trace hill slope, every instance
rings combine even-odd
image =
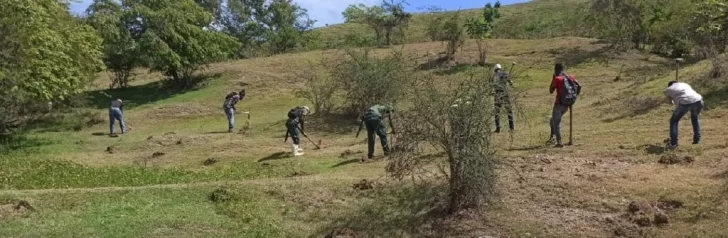
[[[29,136],[12,140],[10,151],[0,155],[0,237],[82,236],[87,237],[320,237],[333,230],[368,236],[393,237],[469,237],[485,235],[519,237],[603,237],[612,235],[670,237],[702,236],[715,237],[726,234],[726,161],[722,159],[728,151],[724,106],[703,112],[704,144],[695,146],[685,145],[674,154],[695,156],[694,163],[671,165],[657,163],[666,154],[660,142],[666,137],[671,106],[634,102],[635,97],[660,98],[660,89],[671,77],[670,60],[636,52],[609,54],[597,40],[581,38],[556,38],[540,40],[493,40],[492,63],[518,62],[515,86],[519,90],[516,133],[496,135],[494,142],[504,163],[499,170],[499,203],[480,211],[442,218],[437,212],[445,191],[438,185],[413,185],[406,181],[393,181],[383,176],[386,162],[358,163],[359,151],[365,150],[364,140],[354,138],[356,123],[327,118],[312,118],[309,129],[310,137],[323,141],[324,149],[318,150],[303,140],[306,156],[291,159],[283,142],[285,114],[290,107],[306,103],[292,96],[295,89],[302,87],[297,71],[311,70],[310,63],[334,52],[311,52],[214,64],[207,73],[218,75],[197,91],[177,92],[159,89],[153,80],[137,81],[131,89],[88,92],[97,104],[91,110],[104,117],[108,98],[123,97],[130,103],[125,115],[133,130],[117,139],[104,136],[109,126],[103,123],[77,131],[49,125],[35,129]],[[549,130],[546,122],[554,99],[547,91],[553,61],[565,62],[586,88],[574,110],[575,145],[559,150],[542,146]],[[245,86],[249,96],[237,108],[251,112],[250,129],[245,133],[226,133],[226,119],[219,107],[226,92]],[[677,200],[661,210],[669,216],[669,226],[637,226],[645,219],[626,211],[631,201],[654,202],[660,200]],[[424,52],[440,52],[440,43],[407,44],[405,51],[421,55],[423,63],[429,56]],[[477,49],[470,41],[459,56],[459,62],[475,62]],[[443,80],[454,80],[477,68],[466,67],[462,70],[441,72]],[[372,190],[351,189],[361,178],[381,183]],[[705,62],[687,66],[684,72],[698,76]],[[681,124],[683,142],[691,136],[688,123]],[[18,199],[27,201],[35,209],[15,208]],[[237,115],[237,126],[245,125],[247,118]],[[613,82],[623,64],[622,80]],[[356,154],[340,157],[344,150],[352,150]],[[205,166],[206,159],[218,161]]]
[[[589,1],[583,0],[535,0],[525,3],[508,5],[501,8],[502,17],[496,21],[496,27],[493,32],[494,38],[525,39],[534,39],[564,36],[580,36],[584,34],[581,30],[579,16]],[[374,31],[366,25],[355,23],[345,23],[319,28],[313,31],[320,35],[324,45],[330,48],[339,48],[343,46],[355,46],[354,42],[374,38]],[[418,43],[431,41],[427,35],[426,30],[435,15],[427,13],[414,14],[409,27],[406,31],[406,43]],[[482,9],[462,9],[461,16],[463,20],[474,17],[478,17],[482,13]],[[436,15],[449,15],[453,12],[436,13]]]

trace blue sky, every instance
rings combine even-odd
[[[322,26],[326,24],[335,24],[343,22],[341,13],[345,8],[351,4],[363,3],[368,5],[379,4],[382,0],[293,0],[304,8],[308,10],[310,17],[317,20],[316,26]],[[413,12],[417,12],[419,7],[434,5],[450,10],[465,9],[482,7],[489,1],[465,0],[409,0],[409,5],[407,10]],[[75,13],[83,13],[92,0],[77,0],[79,1],[71,4],[71,11]],[[509,4],[526,2],[529,0],[502,0],[501,3],[505,5]]]

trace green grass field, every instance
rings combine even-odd
[[[567,37],[535,40],[490,40],[493,49],[488,63],[517,63],[515,84],[518,91],[517,132],[494,136],[502,165],[499,169],[499,201],[480,210],[448,217],[440,213],[446,190],[439,182],[415,185],[407,181],[394,181],[385,175],[386,160],[372,163],[358,163],[361,154],[339,157],[347,149],[358,153],[367,149],[364,137],[354,138],[357,123],[313,118],[308,132],[313,139],[323,141],[323,148],[317,151],[306,139],[301,142],[307,154],[297,159],[287,153],[289,145],[283,143],[285,114],[291,107],[308,103],[292,94],[304,84],[296,75],[335,51],[319,51],[219,63],[203,72],[212,76],[200,89],[178,92],[160,88],[155,79],[158,75],[142,73],[129,89],[104,91],[105,78],[100,76],[97,88],[88,92],[89,110],[105,121],[75,132],[69,119],[33,127],[26,135],[4,140],[0,158],[0,237],[321,237],[332,231],[349,232],[365,237],[475,237],[485,235],[504,237],[609,237],[618,234],[636,237],[719,237],[728,234],[726,208],[726,154],[728,150],[725,113],[725,85],[700,83],[709,63],[701,62],[685,65],[681,77],[695,84],[706,97],[708,108],[702,116],[704,144],[694,146],[684,143],[674,154],[695,156],[695,162],[687,165],[665,165],[657,162],[665,153],[661,140],[667,137],[671,105],[654,103],[662,99],[662,89],[674,76],[670,59],[638,52],[610,53],[602,49],[606,46],[593,39]],[[542,146],[549,132],[547,122],[554,97],[548,94],[552,64],[563,61],[584,86],[584,92],[573,112],[575,146],[557,149]],[[625,216],[631,200],[653,202],[662,199],[680,200],[683,206],[666,211],[671,221],[665,226],[640,227]],[[236,108],[251,112],[250,129],[244,133],[226,133],[226,119],[220,107],[225,93],[245,87],[249,95]],[[118,138],[107,137],[106,103],[116,97],[124,98],[128,105],[124,117],[133,130]],[[406,44],[404,51],[418,55],[425,63],[433,53],[442,51],[440,43]],[[456,69],[428,71],[445,80],[456,80],[479,68],[460,66]],[[477,62],[477,47],[470,41],[458,56],[460,64]],[[363,179],[379,183],[371,190],[354,190],[351,186]],[[692,137],[688,119],[681,123],[681,143]],[[18,200],[27,201],[34,209],[14,208]],[[242,114],[235,116],[238,130],[248,119]],[[204,165],[204,160],[215,158],[216,164]],[[379,54],[387,54],[390,49],[376,49]],[[619,81],[613,81],[624,64]],[[560,1],[535,1],[540,4]]]

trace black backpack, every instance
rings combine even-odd
[[[562,76],[564,79],[562,85],[561,84],[562,89],[562,93],[560,97],[560,104],[566,106],[570,106],[574,105],[576,101],[580,91],[581,86],[574,81],[566,74],[562,72]]]

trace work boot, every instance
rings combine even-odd
[[[373,155],[367,155],[367,157],[370,161],[371,160],[373,159]]]
[[[562,148],[565,146],[561,143],[557,143],[555,146],[555,148]]]
[[[493,132],[496,133],[500,133],[501,132],[500,128],[498,128]]]
[[[383,150],[385,156],[388,156],[390,154],[390,150],[389,147],[384,147]]]
[[[300,149],[298,145],[294,145],[294,156],[300,156],[304,154],[302,149]]]
[[[228,133],[233,133],[233,129],[231,127],[228,131]]]

